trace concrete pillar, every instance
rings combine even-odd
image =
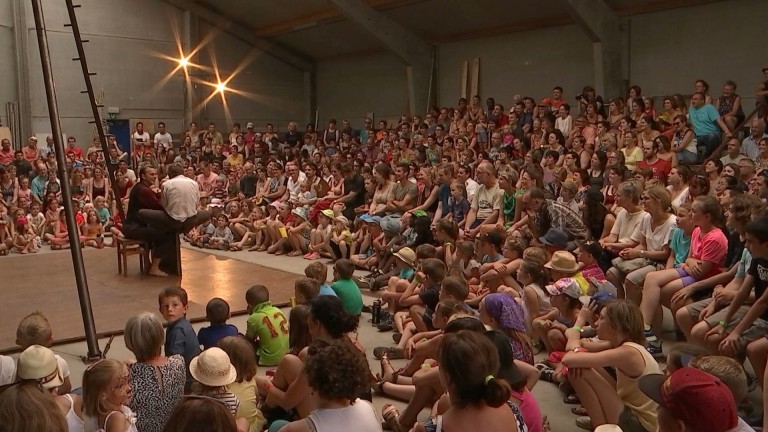
[[[31,136],[33,132],[32,127],[32,113],[31,90],[29,76],[29,51],[27,17],[27,0],[12,0],[12,4],[13,26],[16,74],[16,81],[19,109],[19,132],[21,136],[14,137],[15,141],[14,146],[19,148],[25,144],[27,137]]]
[[[612,97],[624,95],[626,91],[626,83],[622,69],[622,65],[627,56],[620,17],[602,0],[564,0],[568,12],[593,43],[593,56],[595,81],[594,86],[598,94],[600,94],[607,100]]]
[[[408,82],[408,94],[410,115],[424,115],[435,99],[435,72],[434,68],[435,48],[424,40],[385,15],[377,11],[361,0],[331,0],[345,17],[369,33],[377,39],[403,62],[406,66],[405,71]]]
[[[182,11],[182,50],[185,56],[190,54],[189,62],[195,64],[199,64],[198,59],[199,55],[195,52],[195,54],[190,55],[195,49],[199,43],[198,22],[197,16],[186,10]],[[187,71],[181,70],[183,75],[184,107],[184,123],[182,127],[182,132],[187,130],[194,117],[194,110],[196,106],[196,100],[194,88],[190,74],[193,73],[195,68],[187,68]],[[197,125],[201,127],[205,126]]]

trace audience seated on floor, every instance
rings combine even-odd
[[[192,420],[232,431],[334,430],[353,421],[362,430],[380,429],[370,402],[373,394],[408,402],[403,412],[388,404],[379,415],[390,430],[504,429],[534,432],[550,430],[531,391],[539,379],[559,386],[566,404],[548,416],[571,416],[584,430],[667,431],[672,425],[723,432],[768,425],[766,418],[743,404],[746,380],[761,386],[768,406],[768,293],[768,143],[763,116],[748,119],[733,81],[725,82],[721,96],[708,96],[708,83],[699,79],[691,96],[646,97],[639,86],[605,100],[587,85],[577,104],[569,105],[560,86],[537,98],[516,96],[508,108],[490,98],[486,108],[479,96],[394,121],[366,119],[360,130],[331,118],[322,131],[309,124],[303,134],[292,121],[284,134],[273,125],[234,125],[226,138],[212,122],[204,131],[193,124],[172,143],[163,132],[157,142],[134,140],[130,159],[111,137],[108,159],[95,150],[83,154],[70,136],[65,167],[29,142],[18,158],[7,140],[0,151],[0,255],[66,248],[75,238],[90,249],[111,246],[122,234],[122,217],[117,207],[140,180],[156,201],[169,172],[181,171],[200,186],[199,210],[210,210],[212,218],[184,233],[185,247],[210,249],[215,254],[283,255],[306,271],[294,285],[295,301],[289,315],[271,303],[266,280],[243,292],[250,314],[245,329],[229,324],[229,305],[219,297],[202,299],[210,325],[196,333],[186,316],[189,298],[181,287],[168,287],[158,295],[159,309],[167,328],[151,313],[140,314],[126,322],[126,345],[135,357],[130,365],[110,359],[95,363],[84,373],[82,399],[72,395],[67,363],[49,351],[54,331],[42,313],[34,311],[20,322],[16,336],[23,353],[19,360],[0,358],[0,427],[49,429],[129,431],[190,430]],[[357,329],[369,320],[382,332],[393,332],[392,346],[369,347],[382,366],[378,374],[371,374]],[[75,233],[66,224],[59,171],[67,171],[77,223]],[[703,410],[708,401],[685,396],[692,381],[724,403],[726,414]],[[40,416],[27,416],[21,406],[39,406]],[[273,376],[257,374],[258,366],[276,367]],[[667,362],[668,377],[659,377],[660,362]],[[157,169],[157,177],[139,176],[149,168]],[[139,124],[134,136],[149,136]],[[689,345],[671,344],[672,339],[685,339]],[[669,308],[675,322],[662,319]]]

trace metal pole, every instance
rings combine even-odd
[[[98,359],[102,357],[98,344],[83,259],[75,213],[72,204],[72,197],[66,164],[60,119],[59,115],[50,55],[41,0],[32,0],[33,10],[42,68],[50,120],[53,134],[59,179],[61,179],[61,187],[74,269],[85,333],[88,350],[87,359],[91,360]]]

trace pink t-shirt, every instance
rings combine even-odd
[[[594,277],[598,281],[602,282],[607,280],[604,271],[595,263],[585,266],[581,271],[582,275],[585,279],[589,280],[590,277]]]
[[[701,237],[701,227],[696,227],[692,233],[689,257],[700,260],[713,263],[714,265],[709,273],[701,279],[705,279],[720,273],[722,266],[723,266],[728,247],[728,241],[722,230],[716,227]]]
[[[203,192],[209,193],[213,192],[213,191],[218,175],[211,171],[207,178],[203,173],[199,174],[196,179],[200,187]]]

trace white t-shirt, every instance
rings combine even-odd
[[[663,246],[668,245],[670,240],[672,230],[676,227],[677,216],[670,214],[665,222],[653,229],[652,224],[652,217],[649,213],[645,213],[632,235],[632,240],[636,241],[640,243],[644,237],[646,245],[646,250],[651,251],[658,251],[662,250]]]
[[[167,150],[173,147],[173,140],[171,134],[167,133],[164,134],[156,133],[154,137],[154,142],[157,147],[162,146]]]
[[[13,357],[7,356],[0,356],[0,386],[10,384],[15,382],[16,372],[16,362]]]
[[[484,186],[484,185],[477,190],[475,198],[472,203],[472,209],[476,210],[476,216],[477,220],[482,221],[486,219],[492,215],[493,211],[497,210],[501,211],[503,196],[503,191],[499,186],[497,182],[490,189]]]
[[[649,214],[643,210],[629,214],[623,207],[617,214],[615,223],[612,228],[610,234],[613,235],[617,235],[617,239],[616,243],[622,243],[630,241],[635,230],[641,221],[643,216]]]
[[[470,178],[466,180],[465,185],[468,199],[470,202],[473,201],[473,198],[477,191],[480,185],[475,181]]]
[[[179,175],[163,183],[162,190],[162,204],[169,216],[175,220],[182,222],[193,216],[197,215],[197,207],[200,199],[199,186],[197,182],[182,175]]]
[[[149,133],[145,131],[141,134],[140,135],[137,131],[132,134],[132,138],[134,145],[147,145],[150,141],[150,137]]]
[[[755,430],[750,426],[742,419],[738,417],[738,423],[736,427],[725,432],[755,432]]]

